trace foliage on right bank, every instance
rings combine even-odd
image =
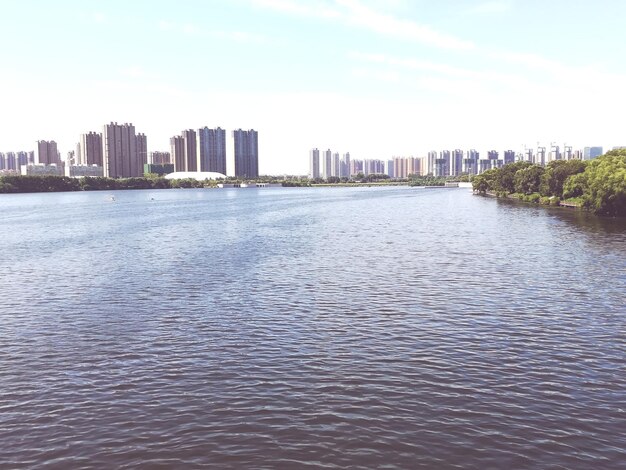
[[[598,215],[619,216],[626,216],[626,149],[608,151],[605,155],[590,161],[571,160],[550,162],[546,167],[525,162],[518,162],[484,172],[473,179],[473,190],[482,194],[493,193],[500,197],[512,197],[531,202],[558,205],[564,201],[577,205]]]

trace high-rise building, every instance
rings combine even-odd
[[[336,152],[332,155],[331,176],[335,177],[339,177],[340,175],[340,154]]]
[[[586,160],[590,160],[595,158],[603,154],[603,147],[599,146],[596,146],[592,147],[584,147],[583,152],[583,159]]]
[[[351,176],[354,176],[360,174],[358,173],[363,173],[364,168],[363,161],[361,160],[350,160],[350,170]]]
[[[435,171],[435,166],[437,158],[437,152],[435,151],[430,151],[428,152],[427,161],[426,174],[428,175],[429,174],[434,175]]]
[[[5,169],[8,170],[16,171],[19,169],[17,165],[17,158],[15,152],[7,152],[5,156]]]
[[[137,136],[135,132],[135,128],[132,123],[126,123],[121,125],[112,122],[103,128],[103,158],[104,176],[114,178],[139,177],[143,175],[143,162],[142,158],[138,153]],[[145,147],[146,139],[144,135],[140,133],[140,152]]]
[[[258,153],[258,132],[252,129],[247,131],[239,129],[233,132],[234,149],[235,171],[235,176],[243,178],[257,178],[259,174]]]
[[[170,138],[171,154],[171,160],[174,166],[176,172],[181,172],[186,171],[184,138],[181,136],[174,136]]]
[[[217,172],[226,175],[226,131],[218,127],[214,129],[210,129],[206,126],[197,130],[197,155],[199,163],[198,167],[199,171],[208,172]]]
[[[103,166],[103,156],[102,133],[90,132],[86,134],[81,134],[76,158],[78,165],[94,165]]]
[[[59,165],[62,163],[60,157],[57,147],[57,143],[54,141],[48,141],[40,140],[42,141],[37,141],[35,157],[35,163],[40,164],[44,164],[48,165],[53,164]]]
[[[387,175],[391,178],[395,178],[395,176],[394,159],[390,160],[388,160],[386,165]]]
[[[186,168],[182,171],[188,171],[192,172],[199,171],[198,159],[197,150],[197,137],[196,133],[192,128],[187,130],[183,130],[181,134],[183,138],[184,142],[184,156]]]
[[[474,175],[478,174],[479,168],[479,152],[474,149],[466,151],[465,156],[463,160],[462,167],[462,172],[467,174]]]
[[[550,149],[548,161],[549,162],[563,159],[562,158],[562,155],[560,151],[560,147],[558,145],[552,144],[551,145],[551,151]]]
[[[544,147],[537,147],[537,150],[535,158],[535,164],[544,165],[546,164],[546,148]]]
[[[332,170],[332,153],[330,149],[322,152],[321,161],[321,177],[325,179],[331,176]]]
[[[487,152],[487,158],[490,162],[491,166],[491,168],[499,168],[503,166],[503,160],[499,158],[499,154],[496,150],[492,150]]]
[[[141,165],[141,174],[143,174],[144,165],[148,163],[147,138],[144,133],[140,133],[136,135],[137,149],[137,158]]]
[[[450,176],[459,176],[462,172],[463,156],[463,152],[459,149],[455,149],[451,154],[450,159]]]
[[[309,155],[309,176],[312,180],[320,177],[320,159],[319,150],[316,148],[310,150]]]
[[[29,162],[28,157],[28,153],[24,151],[21,151],[17,152],[17,166],[18,170],[21,169],[21,166],[26,165],[28,165]]]
[[[170,152],[157,151],[153,151],[149,153],[148,164],[161,165],[172,163],[170,161]]]
[[[478,162],[478,174],[481,174],[486,171],[492,169],[492,160],[488,159],[479,159]]]
[[[534,163],[535,161],[535,157],[532,148],[526,148],[523,155],[523,161]]]
[[[351,153],[347,152],[343,155],[341,162],[341,166],[340,177],[344,177],[349,178],[351,177],[350,170],[350,163],[351,159],[350,154]]]
[[[505,150],[504,153],[504,162],[505,166],[507,164],[514,163],[515,161],[515,152],[512,150]]]
[[[384,167],[384,161],[377,159],[366,159],[363,163],[363,169],[364,175],[377,174],[385,174]]]

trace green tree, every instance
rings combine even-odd
[[[541,178],[544,172],[544,168],[538,165],[532,165],[516,172],[514,178],[514,186],[515,192],[521,193],[526,195],[538,192],[541,181]]]
[[[574,180],[566,182],[567,194],[574,194],[582,189],[583,206],[599,215],[620,216],[626,216],[626,150],[622,149],[608,152],[604,155],[593,160],[588,164],[582,176],[576,175]]]
[[[509,193],[515,192],[515,175],[518,171],[532,166],[532,164],[528,162],[516,162],[505,165],[501,168],[500,168],[496,174],[496,180],[497,190],[502,192]]]
[[[579,160],[556,160],[558,161],[553,161],[548,164],[542,176],[539,191],[544,196],[553,196],[562,197],[564,188],[565,181],[571,176],[581,173],[586,169],[586,162]]]

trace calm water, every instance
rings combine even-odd
[[[1,275],[0,334],[0,468],[442,468],[509,469],[526,468],[599,469],[626,468],[626,224],[570,212],[504,203],[471,195],[467,189],[444,190],[399,188],[277,189],[131,191],[0,196]]]

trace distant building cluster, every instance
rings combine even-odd
[[[30,175],[39,174],[51,174],[77,177],[84,176],[104,176],[114,178],[141,177],[146,173],[199,172],[212,172],[226,175],[227,161],[227,150],[226,131],[220,128],[211,129],[206,127],[195,130],[188,129],[170,139],[170,151],[148,151],[146,134],[137,133],[133,124],[126,123],[120,124],[112,122],[103,126],[103,132],[89,132],[81,135],[75,149],[67,153],[67,158],[63,161],[55,141],[37,140],[35,151],[0,153],[0,172]],[[235,176],[248,179],[259,177],[258,149],[258,131],[237,129],[232,132],[232,140]]]
[[[586,147],[582,150],[573,150],[571,146],[566,145],[562,148],[554,143],[549,148],[540,146],[533,148],[525,148],[523,152],[517,153],[512,150],[505,150],[501,153],[496,150],[490,150],[481,158],[480,153],[474,149],[464,151],[460,149],[436,151],[429,151],[425,157],[394,157],[388,160],[365,160],[351,159],[350,154],[346,153],[340,158],[339,153],[333,153],[330,149],[321,152],[316,148],[309,150],[309,177],[313,179],[330,177],[349,178],[362,174],[366,176],[370,174],[385,174],[392,178],[406,178],[412,175],[426,176],[431,175],[436,177],[459,176],[463,174],[477,175],[494,168],[499,168],[504,165],[518,161],[526,161],[536,164],[545,165],[552,161],[577,159],[590,160],[603,154],[603,148],[598,146],[594,147]]]

